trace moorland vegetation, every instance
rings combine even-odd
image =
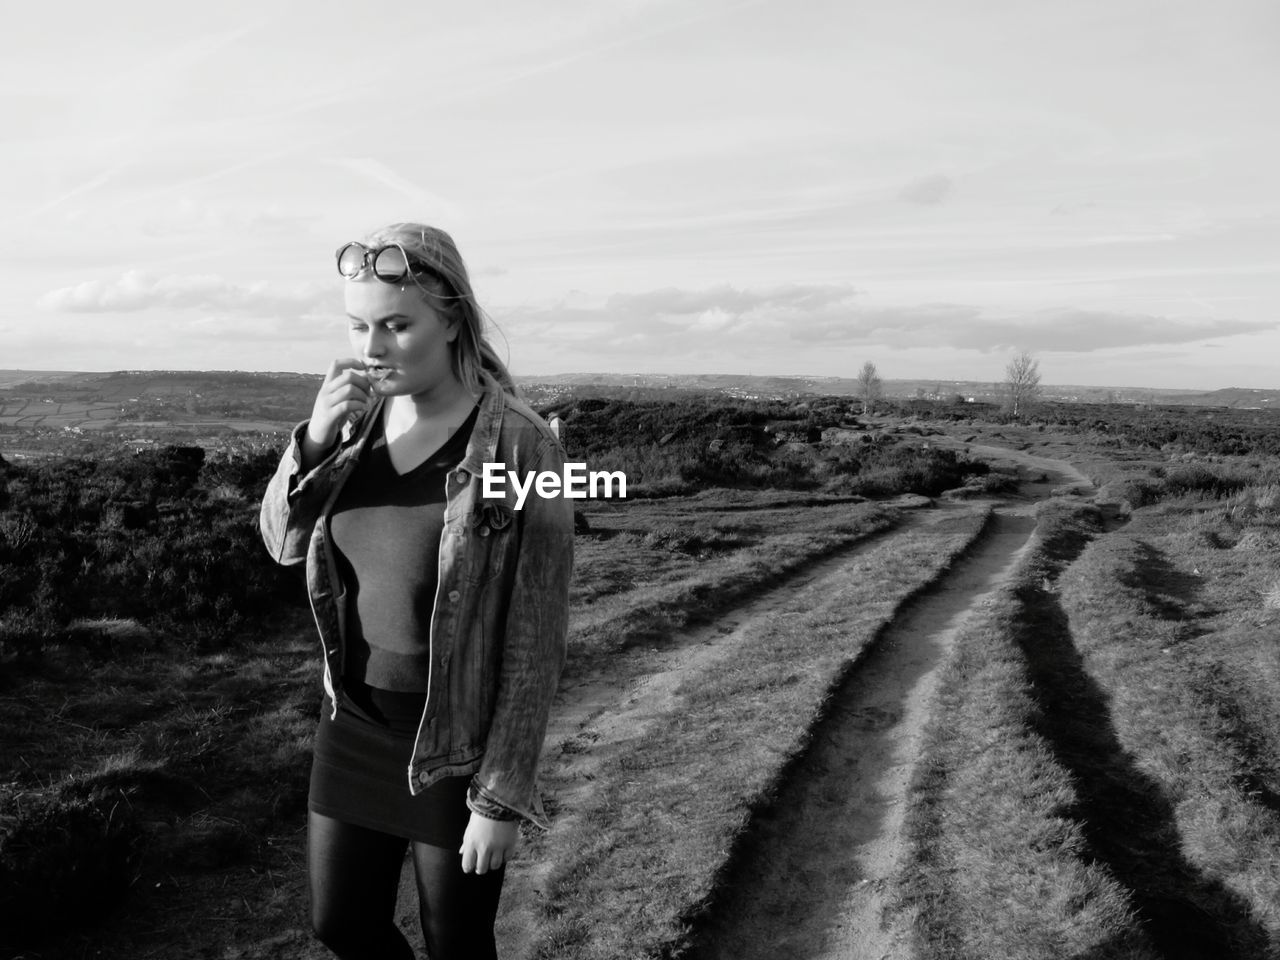
[[[587,504],[591,522],[580,536],[566,682],[643,675],[665,643],[821,559],[894,532],[901,517],[874,499],[966,488],[1007,492],[1011,482],[942,437],[1027,447],[1050,441],[1083,451],[1102,494],[1121,504],[1142,536],[1121,549],[1074,513],[1045,524],[1043,562],[1017,584],[1057,592],[1103,682],[1123,691],[1128,662],[1111,659],[1104,639],[1144,630],[1140,658],[1154,685],[1168,663],[1196,682],[1162,692],[1153,713],[1136,701],[1112,708],[1126,751],[1155,751],[1166,827],[1183,809],[1205,832],[1192,834],[1194,871],[1234,870],[1223,883],[1271,891],[1265,870],[1247,867],[1246,842],[1270,842],[1280,742],[1272,660],[1248,661],[1280,599],[1280,582],[1266,579],[1276,556],[1275,420],[1262,411],[1169,411],[1042,404],[1029,422],[975,404],[908,401],[865,418],[853,397],[754,402],[714,396],[625,400],[595,395],[543,408],[562,417],[569,457],[628,475],[632,504]],[[300,572],[271,565],[257,535],[257,503],[280,449],[221,451],[161,444],[140,454],[0,463],[0,943],[55,957],[61,945],[89,943],[93,923],[110,924],[119,958],[185,935],[182,915],[212,896],[226,923],[297,923],[299,848],[310,741],[320,694]],[[768,796],[827,690],[852,662],[844,652],[819,649],[847,633],[836,610],[746,639],[759,650],[712,686],[684,694],[690,712],[655,723],[652,743],[609,755],[591,775],[598,789],[580,805],[582,830],[532,842],[549,862],[536,956],[595,957],[639,936],[655,956],[680,947],[698,902],[709,896],[737,832]],[[1035,653],[1004,623],[993,646],[973,641],[950,671],[919,802],[911,819],[917,862],[951,873],[947,890],[907,875],[901,898],[940,958],[989,904],[958,902],[954,890],[976,890],[1000,863],[1006,795],[1038,796],[1052,858],[1079,858],[1062,911],[1080,931],[1100,922],[1116,944],[1132,944],[1133,897],[1088,872],[1109,839],[1091,834],[1093,796],[1069,791],[1071,777],[1127,776],[1130,753],[1114,750],[1082,773],[1067,747],[1073,716],[1041,716],[1027,704],[1056,681],[1052,668],[1024,664]],[[981,532],[982,507],[944,544],[916,537],[883,554],[901,573],[851,584],[841,602],[866,618],[853,643],[872,644],[877,628]],[[1180,575],[1198,577],[1205,633],[1171,644],[1184,619],[1144,573],[1148,547]],[[1015,730],[1031,745],[981,783],[1001,785],[956,799],[954,773],[981,743]],[[693,805],[668,779],[636,777],[672,751],[703,772],[738,779]],[[549,784],[580,791],[572,770],[592,744],[573,738],[552,745]],[[616,859],[655,827],[648,810],[671,802],[693,819],[664,820],[663,841],[643,844],[643,863]],[[975,719],[948,712],[980,681],[1001,707]],[[711,858],[689,869],[680,821],[708,827],[695,841]],[[1161,723],[1182,727],[1190,714],[1195,732],[1169,752],[1153,740]],[[942,859],[967,843],[986,844],[993,865]],[[1219,935],[1255,945],[1269,928],[1255,923]],[[1247,800],[1236,821],[1221,812],[1227,788]],[[1037,872],[1023,916],[1035,916],[1046,880]],[[749,717],[787,721],[751,729]],[[770,657],[797,665],[779,676]]]
[[[21,944],[67,929],[66,917],[100,918],[131,888],[182,869],[269,862],[266,838],[298,812],[305,795],[305,757],[314,680],[299,646],[262,641],[286,628],[305,637],[305,596],[299,571],[278,568],[264,554],[257,529],[257,504],[281,451],[251,447],[210,452],[199,446],[164,444],[135,453],[0,463],[0,657],[5,751],[0,817],[0,941]],[[693,403],[586,400],[554,408],[567,422],[567,451],[596,469],[624,469],[633,492],[649,497],[724,488],[797,491],[841,502],[908,491],[935,493],[987,472],[983,463],[860,428],[840,402],[790,405],[702,398]],[[672,582],[662,603],[605,617],[607,587],[593,590],[597,619],[581,618],[577,642],[579,666],[599,652],[645,641],[680,621],[707,614],[734,595],[806,558],[841,546],[884,525],[870,520],[842,528],[839,521],[797,538],[750,535],[723,525],[700,528],[674,522],[634,534]],[[674,576],[682,563],[715,552],[734,554],[736,565],[700,584]],[[823,429],[841,426],[858,437],[853,443],[820,443]]]

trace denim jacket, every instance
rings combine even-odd
[[[482,497],[482,464],[501,463],[524,481],[529,472],[563,474],[564,450],[546,423],[522,402],[511,397],[486,372],[480,410],[462,462],[447,478],[444,526],[439,547],[438,583],[429,628],[429,675],[427,697],[408,767],[408,788],[414,795],[445,776],[473,774],[467,802],[471,810],[491,816],[518,815],[545,829],[548,824],[536,787],[536,772],[551,702],[565,658],[569,583],[573,560],[573,506],[563,495],[540,497],[531,489],[520,510],[510,480],[501,486],[503,497]],[[262,500],[260,523],[263,540],[275,561],[287,565],[306,563],[306,584],[322,647],[325,686],[335,716],[343,694],[342,671],[348,585],[338,575],[329,521],[335,501],[358,460],[385,402],[379,397],[360,420],[348,425],[333,452],[303,476],[300,449],[308,422],[299,424]]]

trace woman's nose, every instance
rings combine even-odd
[[[364,352],[367,357],[377,357],[382,355],[385,351],[385,336],[375,328],[365,334]]]

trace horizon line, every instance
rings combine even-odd
[[[598,370],[531,374],[511,374],[516,380],[537,382],[564,377],[739,378],[808,381],[835,381],[856,382],[858,377],[823,374],[685,373],[646,372],[642,373],[603,371]],[[270,376],[279,375],[310,377],[323,377],[324,373],[287,370],[258,370],[215,368],[202,369],[182,368],[121,368],[104,370],[33,369],[32,368],[0,368],[0,373],[72,376],[86,374],[104,375],[161,373],[168,374],[207,374],[228,373]],[[1041,390],[1080,388],[1095,390],[1155,391],[1184,394],[1207,394],[1227,391],[1280,392],[1280,387],[1264,387],[1232,386],[1211,388],[1148,386],[1109,384],[1040,383]],[[881,377],[881,383],[983,384],[998,387],[1004,384],[1003,380],[923,377]]]

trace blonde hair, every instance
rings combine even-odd
[[[427,266],[431,272],[413,272],[411,276],[428,302],[445,320],[458,324],[458,334],[451,343],[452,368],[461,383],[474,394],[483,391],[482,370],[488,372],[508,394],[519,397],[520,393],[509,371],[486,337],[486,325],[493,323],[476,300],[463,259],[450,235],[439,228],[417,223],[396,223],[372,231],[365,238],[365,245],[372,246],[394,242],[399,244],[409,257]]]

